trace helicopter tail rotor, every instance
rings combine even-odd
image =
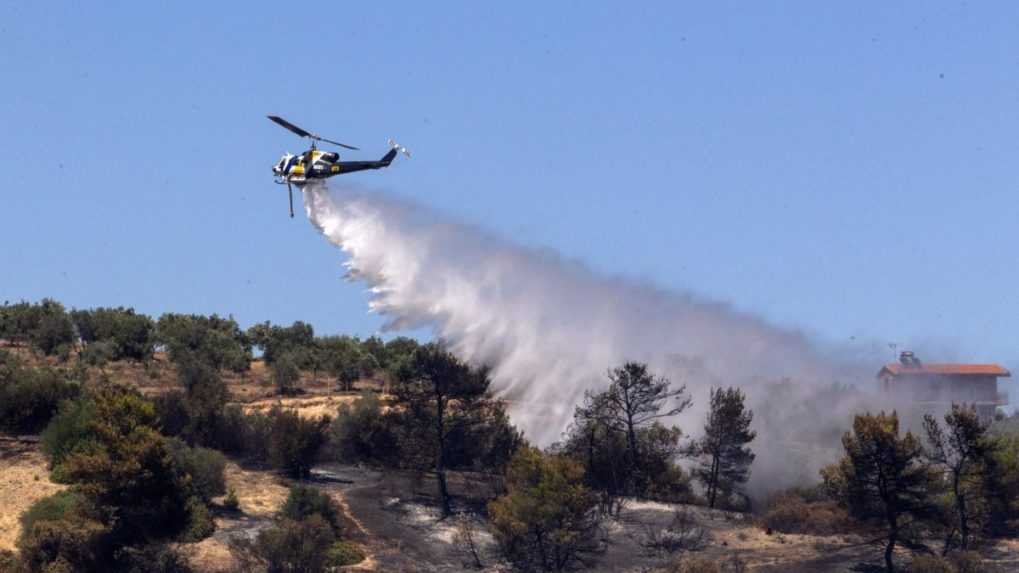
[[[394,149],[403,154],[410,159],[411,156],[409,150],[405,147],[396,142],[394,139],[390,138],[388,141],[389,146]]]

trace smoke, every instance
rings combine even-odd
[[[851,381],[861,375],[852,365],[830,357],[799,332],[773,326],[756,317],[690,293],[668,292],[629,280],[600,276],[580,264],[546,252],[514,246],[474,227],[453,222],[427,209],[379,194],[342,189],[332,193],[323,185],[305,187],[304,198],[308,218],[329,240],[347,254],[348,277],[365,282],[371,289],[370,309],[388,318],[387,330],[429,327],[464,361],[491,365],[494,391],[509,402],[511,417],[531,441],[544,445],[560,439],[586,389],[604,389],[607,369],[628,360],[642,361],[677,384],[686,384],[695,404],[676,421],[687,434],[697,434],[703,420],[710,386],[743,386],[755,414],[757,460],[752,469],[752,489],[759,493],[817,478],[817,469],[835,456],[838,439],[864,395],[832,384]]]

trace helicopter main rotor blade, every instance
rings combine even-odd
[[[313,133],[307,131],[297,126],[278,116],[268,115],[267,118],[288,130],[302,137],[307,137],[313,140],[322,141],[348,149],[353,150],[359,150],[359,148],[324,138]]]
[[[313,138],[335,145],[348,149],[353,150],[359,150],[359,148],[354,146],[349,145],[327,139],[316,136],[313,136]]]
[[[311,133],[293,124],[278,116],[268,115],[267,118],[294,133],[302,137],[316,137]]]
[[[292,187],[289,181],[288,182],[288,189],[290,209],[290,217],[292,218],[294,217],[293,198]]]

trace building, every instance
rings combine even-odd
[[[935,414],[946,411],[955,403],[973,405],[982,419],[989,421],[994,417],[997,407],[1009,404],[1007,394],[998,389],[998,379],[1012,376],[1008,370],[996,364],[921,363],[912,352],[902,352],[899,362],[887,364],[881,369],[877,376],[882,391],[894,397],[896,402],[905,402],[913,405],[918,410]]]

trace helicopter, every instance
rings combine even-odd
[[[288,153],[284,154],[278,163],[272,167],[275,183],[280,184],[287,184],[290,202],[290,217],[294,218],[292,185],[296,185],[299,189],[311,182],[324,180],[336,175],[366,170],[388,167],[399,152],[410,158],[409,150],[390,139],[390,150],[378,161],[341,161],[338,153],[317,150],[316,142],[320,141],[351,150],[358,150],[360,148],[324,138],[301,128],[278,116],[268,115],[268,119],[303,138],[311,139],[311,148],[299,155]]]

